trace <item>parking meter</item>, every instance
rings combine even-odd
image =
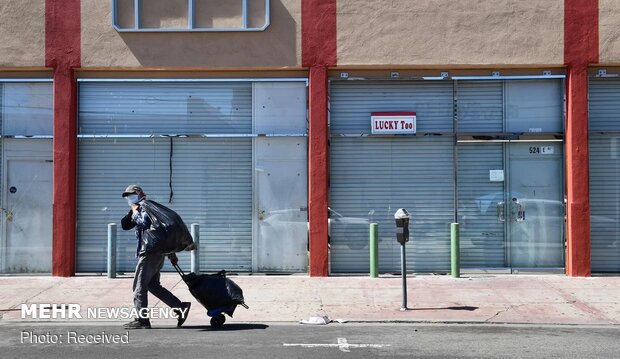
[[[396,224],[396,233],[397,241],[402,245],[409,241],[409,222],[410,218],[409,214],[406,209],[402,208],[398,209],[394,216]]]
[[[407,305],[407,289],[406,276],[407,278],[405,245],[409,238],[409,222],[410,216],[406,209],[402,208],[398,209],[394,216],[396,224],[396,232],[397,240],[401,245],[401,271],[402,279],[403,299],[401,309],[402,312],[408,310]]]

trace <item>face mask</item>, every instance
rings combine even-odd
[[[139,196],[136,194],[131,194],[126,197],[129,205],[136,204],[139,202]]]

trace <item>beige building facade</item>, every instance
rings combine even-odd
[[[118,200],[105,190],[91,198],[82,194],[100,185],[98,179],[124,176],[105,164],[119,163],[122,148],[148,157],[147,175],[128,176],[127,180],[149,184],[155,193],[193,222],[206,224],[200,232],[206,240],[200,263],[243,271],[306,271],[311,275],[366,271],[367,227],[372,221],[380,224],[381,271],[397,271],[398,244],[392,241],[392,212],[403,206],[414,210],[411,270],[441,272],[449,270],[449,224],[457,221],[462,227],[463,267],[517,271],[526,269],[561,270],[570,275],[588,275],[592,272],[620,272],[615,260],[620,210],[600,199],[616,196],[617,138],[620,128],[614,113],[620,90],[620,38],[620,4],[613,0],[456,1],[286,0],[109,0],[0,0],[0,80],[2,91],[2,207],[6,209],[1,225],[1,272],[30,271],[11,247],[16,240],[15,213],[6,206],[20,204],[11,171],[24,170],[13,153],[30,141],[37,150],[52,145],[53,179],[49,189],[52,220],[39,255],[52,261],[48,271],[58,275],[105,270],[106,223],[123,214],[120,208],[99,205]],[[522,143],[530,160],[557,158],[552,194],[545,198],[523,192],[538,185],[527,182],[517,191],[514,187]],[[372,134],[369,127],[373,116],[416,114],[416,133]],[[196,167],[182,165],[174,154],[195,153]],[[376,174],[371,168],[403,159],[403,171],[393,166]],[[243,212],[240,221],[214,215],[229,210]],[[294,189],[303,196],[280,196],[271,187]],[[210,176],[207,166],[228,166],[221,174]],[[482,164],[495,149],[494,165],[486,169]],[[120,249],[129,268],[131,246]],[[296,257],[296,262],[272,261],[273,257]],[[396,156],[399,147],[416,158]],[[229,161],[214,164],[215,153]],[[376,182],[387,170],[390,174],[381,185]],[[224,183],[235,183],[235,190],[223,190]],[[192,195],[205,206],[192,207]],[[420,189],[409,197],[395,194]],[[433,199],[433,193],[448,194],[444,199]],[[467,175],[477,179],[466,189]],[[280,178],[266,183],[263,174]],[[226,198],[216,207],[218,192]],[[88,200],[97,205],[79,209]],[[544,262],[545,253],[558,260]],[[31,117],[23,127],[14,124]]]

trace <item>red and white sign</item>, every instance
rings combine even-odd
[[[371,115],[371,134],[416,134],[416,112],[373,112]]]

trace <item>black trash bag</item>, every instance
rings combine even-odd
[[[184,279],[188,286],[190,291],[195,298],[200,301],[203,306],[209,310],[219,308],[242,304],[244,303],[244,299],[242,289],[230,279],[226,277],[225,271],[221,271],[216,274],[210,274],[196,275],[194,272],[184,276]],[[231,316],[233,314],[226,312]]]
[[[141,254],[155,253],[168,254],[188,250],[192,250],[196,248],[191,235],[180,216],[174,211],[169,208],[151,200],[144,200],[140,202],[141,207],[145,210],[151,221],[151,226],[143,232],[142,241]]]

